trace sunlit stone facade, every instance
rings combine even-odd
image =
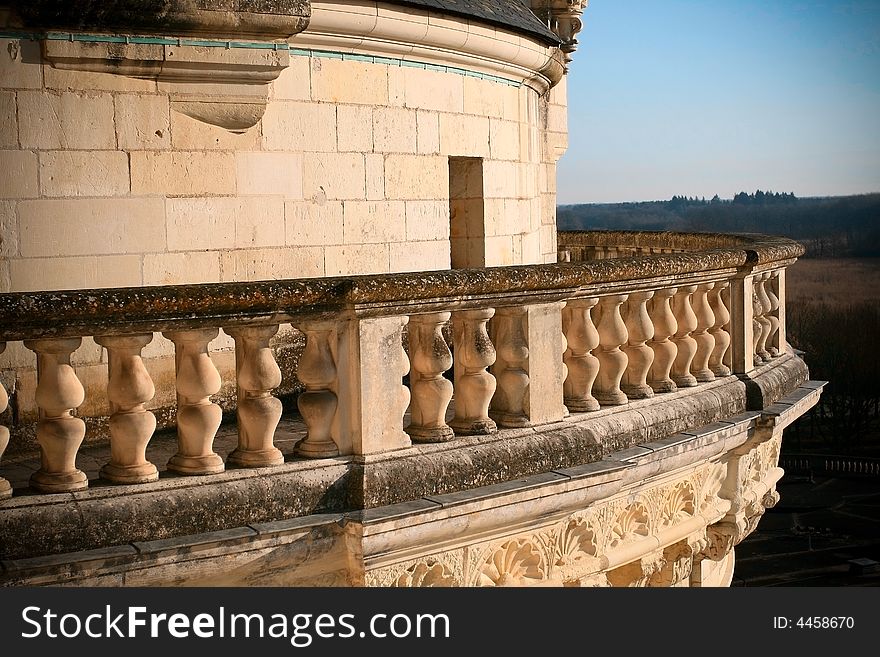
[[[621,233],[556,235],[554,166],[566,147],[566,75],[586,2],[460,2],[455,13],[440,13],[433,2],[314,1],[144,3],[136,19],[121,0],[93,13],[84,5],[43,0],[22,8],[0,5],[0,158],[4,174],[0,186],[0,335],[6,456],[0,464],[0,583],[138,584],[718,586],[731,582],[734,548],[774,501],[782,430],[817,401],[821,388],[785,341],[785,270],[803,250],[787,240],[757,237]],[[157,427],[177,430],[174,447],[159,461]],[[26,478],[28,444],[42,455]],[[229,425],[235,435],[230,450],[217,447]]]

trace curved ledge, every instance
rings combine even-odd
[[[791,240],[759,235],[727,235],[676,233],[596,233],[582,233],[580,239],[611,240],[613,236],[672,249],[699,248],[688,252],[646,255],[587,262],[357,276],[251,282],[0,294],[0,342],[41,337],[77,337],[88,334],[122,334],[147,329],[154,332],[184,322],[191,327],[214,326],[251,321],[288,321],[292,317],[349,313],[381,315],[409,312],[428,312],[452,301],[462,308],[490,305],[502,306],[528,302],[547,302],[578,296],[623,292],[653,283],[666,284],[675,276],[679,283],[709,281],[745,268],[776,263],[786,264],[804,251],[801,245]]]
[[[474,21],[455,20],[424,10],[392,6],[376,2],[347,3],[346,2],[312,2],[312,14],[308,28],[290,39],[291,47],[399,58],[443,66],[451,65],[499,77],[530,86],[542,94],[559,81],[564,71],[564,58],[560,50],[508,29]]]

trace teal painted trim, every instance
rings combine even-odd
[[[212,47],[230,49],[257,49],[286,51],[295,56],[337,59],[444,72],[481,79],[511,86],[520,87],[522,83],[498,76],[462,68],[396,58],[323,50],[291,48],[287,43],[187,39],[175,37],[155,37],[82,34],[51,32],[43,33],[32,33],[17,31],[0,31],[0,38],[39,40],[57,40],[93,43],[126,43],[142,45],[166,45]]]

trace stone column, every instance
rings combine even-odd
[[[187,475],[207,475],[224,471],[224,462],[213,450],[213,441],[222,420],[222,411],[219,405],[211,402],[210,396],[219,392],[222,383],[220,375],[208,353],[208,343],[219,335],[219,329],[207,329],[166,332],[162,334],[174,343],[175,349],[177,399],[178,453],[168,461],[168,470]]]
[[[10,433],[7,427],[0,425],[0,460],[9,442]],[[5,479],[0,476],[0,500],[8,498],[12,496],[12,488],[10,483]],[[4,386],[0,383],[0,414],[6,411],[8,404],[8,397]],[[0,354],[2,354],[6,347],[6,342],[0,342]]]
[[[455,415],[450,425],[457,434],[467,435],[476,434],[491,434],[497,431],[496,423],[488,416],[489,405],[496,389],[496,379],[485,369],[495,363],[496,352],[487,332],[487,323],[494,315],[494,308],[452,312],[454,355],[454,379]]]
[[[40,413],[36,438],[41,450],[41,468],[30,477],[30,487],[47,494],[83,490],[89,486],[86,474],[75,467],[76,455],[85,435],[85,422],[73,415],[75,409],[84,402],[85,391],[70,363],[71,354],[81,345],[81,338],[43,339],[25,341],[25,346],[37,353],[38,384],[35,397]]]
[[[274,445],[275,432],[282,413],[282,402],[271,394],[281,383],[282,375],[269,344],[270,339],[277,333],[279,325],[272,325],[230,327],[224,330],[235,340],[237,396],[238,445],[228,457],[227,462],[238,467],[265,467],[284,463],[284,456]]]
[[[673,298],[672,307],[678,328],[671,338],[677,349],[677,353],[671,369],[671,376],[677,387],[691,387],[697,385],[697,380],[690,371],[692,362],[697,350],[697,344],[691,334],[697,327],[697,318],[691,306],[691,296],[698,289],[696,285],[680,286]]]
[[[364,455],[390,451],[411,446],[410,436],[403,430],[404,415],[410,402],[410,391],[403,383],[403,378],[409,371],[409,361],[402,344],[402,332],[408,321],[406,316],[355,318],[345,323],[338,351],[338,387],[340,432],[339,439],[345,439],[339,453]]]
[[[655,393],[662,393],[675,391],[677,387],[670,376],[671,368],[677,354],[677,347],[669,338],[676,333],[678,327],[670,306],[670,299],[677,293],[677,288],[665,288],[655,292],[654,296],[648,303],[648,312],[653,324],[654,336],[647,343],[654,353],[654,358],[648,373],[648,382]]]
[[[652,397],[654,393],[652,388],[647,384],[647,377],[654,359],[654,351],[646,345],[646,341],[654,338],[654,328],[647,311],[647,303],[655,294],[651,291],[631,293],[623,306],[625,322],[628,338],[622,349],[628,358],[628,363],[621,381],[621,389],[629,399],[639,399]]]
[[[709,366],[709,360],[715,347],[715,339],[710,330],[715,324],[715,317],[707,297],[714,287],[714,283],[703,283],[698,286],[692,297],[692,305],[697,321],[697,325],[691,335],[696,344],[696,349],[691,366],[691,372],[698,382],[712,382],[716,377]]]
[[[548,303],[498,309],[490,327],[493,342],[497,350],[497,358],[492,370],[498,385],[490,406],[490,414],[501,427],[521,427],[537,425],[561,420],[568,413],[563,401],[565,339],[562,330],[562,303]]]
[[[619,348],[626,343],[628,336],[626,326],[620,314],[620,306],[627,299],[627,295],[610,295],[599,298],[596,325],[600,340],[599,347],[593,351],[599,361],[599,372],[593,388],[593,394],[601,405],[620,405],[628,403],[628,399],[621,389],[620,384],[628,362],[627,355]]]
[[[411,422],[406,431],[414,442],[442,442],[454,438],[454,432],[445,422],[446,411],[453,394],[453,383],[444,377],[443,373],[451,367],[453,362],[452,354],[442,334],[442,328],[452,315],[448,311],[411,316],[409,323],[409,352],[411,367],[410,379],[411,401],[410,408]]]
[[[564,403],[571,412],[582,412],[600,410],[600,404],[592,394],[593,385],[599,370],[599,360],[590,352],[599,346],[599,335],[591,317],[591,309],[598,304],[598,297],[570,299],[563,310],[563,330],[567,343],[567,348],[564,355],[564,362],[567,368],[567,375],[564,385]]]
[[[306,346],[298,364],[297,376],[306,388],[298,397],[298,408],[307,428],[307,434],[304,440],[298,444],[296,452],[300,456],[315,458],[337,456],[340,452],[339,447],[334,437],[334,422],[338,407],[338,397],[336,391],[338,376],[334,348],[337,339],[336,322],[332,321],[302,322],[296,326],[306,335]]]
[[[754,369],[754,307],[753,303],[754,289],[754,278],[750,271],[746,273],[741,273],[730,281],[730,294],[731,362],[730,367],[735,374],[745,374]]]
[[[157,467],[146,459],[146,448],[156,428],[156,417],[144,406],[154,397],[155,387],[141,357],[142,349],[154,339],[151,333],[123,336],[95,336],[95,342],[108,350],[108,396],[111,411],[110,424],[111,459],[100,471],[101,477],[114,483],[127,484],[143,483],[158,480]]]

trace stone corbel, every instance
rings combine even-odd
[[[17,10],[19,27],[56,33],[42,41],[42,57],[57,69],[106,73],[158,81],[159,89],[170,96],[172,109],[204,122],[235,132],[244,131],[257,123],[265,111],[269,85],[289,64],[287,40],[307,27],[310,15],[309,0],[107,0],[70,3],[59,0],[36,0]],[[70,30],[68,40],[57,39],[58,30]]]
[[[560,48],[564,54],[566,64],[572,60],[572,53],[577,49],[578,43],[576,36],[582,29],[581,17],[588,4],[588,0],[530,0],[532,10],[562,41]]]
[[[612,587],[643,587],[648,586],[653,577],[662,570],[666,563],[664,550],[658,550],[645,555],[639,559],[614,569],[606,573],[608,581]]]

